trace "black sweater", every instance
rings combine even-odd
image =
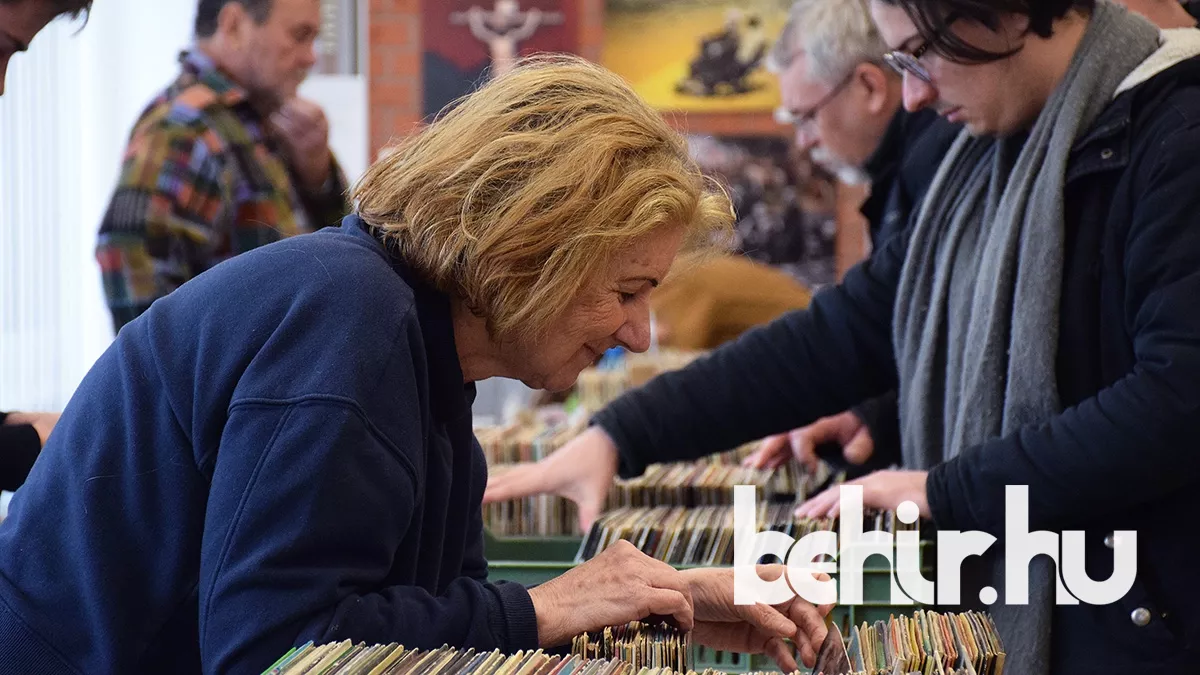
[[[35,428],[29,424],[13,425],[4,424],[9,413],[0,412],[0,490],[14,491],[24,483],[41,450],[41,439]]]

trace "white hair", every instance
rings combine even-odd
[[[858,65],[865,62],[881,63],[887,48],[871,17],[867,0],[796,0],[790,9],[788,20],[778,39],[767,56],[766,65],[771,72],[779,74],[788,68],[799,54],[806,54],[809,75],[834,86],[845,77]]]

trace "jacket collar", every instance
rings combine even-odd
[[[1168,95],[1181,83],[1200,84],[1200,57],[1186,59],[1117,96],[1103,112],[1085,136],[1076,142],[1072,149],[1066,179],[1068,183],[1078,178],[1101,171],[1123,168],[1128,164],[1132,150],[1132,123],[1139,110],[1152,106],[1160,99]]]
[[[386,258],[394,270],[412,290],[416,314],[422,338],[428,370],[427,375],[434,416],[443,421],[458,420],[464,415],[469,416],[476,394],[475,383],[465,383],[455,343],[450,297],[427,283],[399,257],[388,250],[370,226],[355,214],[343,218],[341,228],[351,235],[366,243]]]
[[[882,139],[863,167],[871,182],[871,191],[859,210],[867,220],[873,241],[886,228],[884,223],[895,182],[901,179],[901,173],[906,171],[905,163],[912,159],[915,142],[930,125],[937,120],[937,114],[930,109],[911,114],[901,107],[890,121]]]
[[[189,74],[199,83],[211,90],[224,105],[231,107],[249,101],[248,92],[223,71],[219,69],[212,59],[196,47],[180,52],[178,59],[185,73]]]

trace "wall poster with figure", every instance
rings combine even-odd
[[[517,58],[537,52],[577,52],[578,30],[577,0],[439,0],[424,3],[422,8],[423,74],[423,114],[427,117],[434,115],[447,104],[470,92],[493,74],[508,71]]]
[[[765,56],[785,25],[791,0],[606,0],[602,64],[629,80],[643,97],[660,110],[707,112],[769,112],[779,105],[778,87],[764,66]]]
[[[784,137],[721,137],[692,134],[688,139],[690,152],[706,175],[712,176],[724,186],[732,201],[736,216],[733,245],[738,253],[786,272],[813,291],[837,281],[836,256],[836,181]]]

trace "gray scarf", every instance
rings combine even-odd
[[[1122,80],[1159,47],[1160,32],[1147,22],[1103,0],[1097,6],[1067,72],[1026,138],[971,138],[964,132],[955,142],[935,176],[918,217],[898,289],[893,330],[899,370],[902,452],[906,468],[929,468],[985,441],[1014,433],[1023,426],[1042,422],[1061,411],[1055,372],[1059,334],[1060,298],[1064,259],[1064,192],[1067,161],[1072,147],[1109,104]],[[990,607],[1007,650],[1006,671],[1026,675],[1049,672],[1049,634],[1055,581],[1053,570],[1044,557],[1035,558],[1030,574],[1030,605],[1004,605],[1002,548],[992,546],[993,557],[982,562],[983,578],[1001,593],[998,603]],[[964,579],[964,591],[975,585]]]

